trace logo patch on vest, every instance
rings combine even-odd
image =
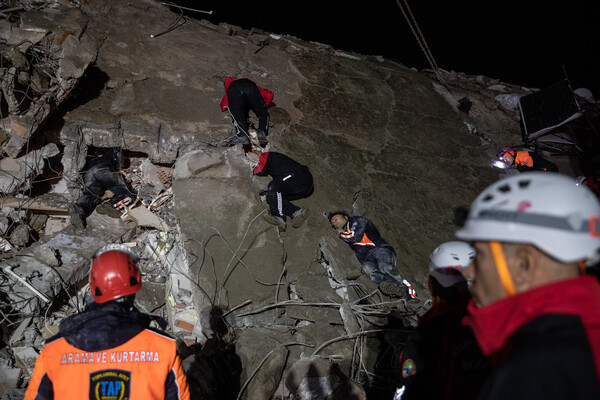
[[[90,374],[89,397],[90,400],[128,400],[130,396],[130,388],[131,372],[129,371],[114,369],[109,370],[101,370]]]
[[[407,378],[407,377],[415,374],[416,372],[416,367],[414,361],[411,359],[407,359],[402,365],[402,374],[403,378]]]

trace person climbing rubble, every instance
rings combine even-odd
[[[90,289],[93,299],[83,312],[70,316],[61,322],[58,334],[48,340],[38,358],[25,395],[25,400],[60,399],[127,399],[132,398],[186,400],[190,398],[188,385],[176,347],[176,342],[164,332],[150,327],[151,322],[155,321],[163,330],[167,324],[161,317],[140,313],[134,306],[135,294],[142,288],[141,273],[137,266],[137,257],[127,246],[117,244],[102,247],[94,254],[90,272]]]
[[[573,178],[559,173],[532,172],[508,177],[491,184],[479,194],[472,204],[464,226],[454,234],[461,240],[470,241],[477,253],[472,265],[461,270],[467,280],[473,299],[468,306],[467,322],[472,327],[482,350],[489,360],[493,370],[479,395],[479,399],[600,399],[600,286],[596,278],[584,274],[586,266],[594,265],[600,258],[600,204],[589,188],[573,185]]]
[[[269,214],[263,214],[263,218],[270,224],[278,226],[281,231],[285,231],[287,226],[286,217],[290,218],[294,228],[299,228],[309,216],[309,209],[299,207],[290,202],[294,200],[309,197],[314,190],[313,177],[308,167],[283,154],[275,152],[261,152],[257,163],[253,170],[254,175],[263,176],[270,175],[272,179],[267,188],[266,195],[266,201],[269,206]]]
[[[511,167],[516,168],[519,172],[536,171],[558,172],[558,168],[556,165],[535,152],[525,151],[517,151],[510,147],[503,147],[497,154],[498,159]]]
[[[229,110],[236,132],[236,138],[229,143],[236,144],[248,144],[250,140],[249,125],[248,121],[250,109],[258,116],[259,124],[257,134],[261,147],[266,146],[269,126],[269,117],[268,108],[276,105],[273,101],[274,96],[273,92],[260,87],[250,80],[246,78],[235,79],[228,76],[224,80],[225,94],[220,103],[221,111]]]
[[[85,228],[86,224],[86,217],[93,212],[96,206],[102,202],[105,195],[109,190],[113,196],[106,200],[103,204],[110,209],[115,209],[120,210],[133,202],[137,197],[137,192],[125,179],[120,171],[123,166],[124,158],[122,148],[118,147],[113,148],[108,148],[102,156],[91,159],[88,163],[87,170],[83,176],[84,186],[82,194],[74,205],[69,208],[69,213],[71,221],[76,228],[81,229]]]
[[[361,216],[350,216],[346,211],[340,210],[328,213],[328,219],[333,229],[337,230],[341,239],[347,243],[354,252],[361,265],[362,272],[368,275],[374,283],[378,284],[382,293],[390,296],[401,297],[407,300],[417,298],[416,292],[408,281],[402,277],[396,266],[396,254],[392,246],[383,239],[377,229],[371,221]]]
[[[460,271],[465,268],[469,267],[475,257],[475,249],[465,242],[457,241],[449,241],[438,246],[430,255],[428,285],[432,300],[432,307],[419,319],[418,326],[409,334],[400,358],[401,374],[400,387],[396,393],[402,393],[401,400],[422,399],[471,399],[475,400],[489,372],[489,366],[475,339],[472,329],[461,322],[467,314],[467,306],[470,296],[466,281]]]

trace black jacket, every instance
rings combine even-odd
[[[354,250],[357,258],[362,265],[369,257],[370,253],[376,248],[386,248],[394,252],[393,248],[382,238],[378,230],[370,220],[361,216],[354,216],[349,217],[348,222],[340,234],[340,238],[344,241],[348,243],[351,249]]]

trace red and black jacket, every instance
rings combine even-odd
[[[274,93],[267,89],[261,88],[260,86],[256,85],[264,101],[267,108],[272,107],[276,105],[273,101],[274,97]],[[232,82],[236,80],[231,77],[226,77],[224,82],[225,90],[225,94],[222,99],[220,103],[221,110],[224,111],[229,107],[229,104],[227,94],[227,90]]]
[[[472,301],[468,306],[469,315],[467,319],[474,331],[481,348],[490,361],[494,371],[486,383],[480,395],[480,399],[600,399],[600,286],[596,278],[591,276],[583,276],[536,288],[492,303],[479,309]]]

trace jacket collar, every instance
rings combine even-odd
[[[521,326],[544,314],[558,314],[579,315],[586,329],[592,327],[597,330],[595,334],[600,334],[600,287],[596,278],[591,276],[582,276],[533,289],[495,302],[480,308],[471,300],[468,306],[469,314],[466,318],[467,322],[473,329],[482,350],[486,356],[497,353],[507,345],[510,338]],[[596,357],[600,356],[600,340],[596,339],[596,343],[591,343]],[[595,335],[588,332],[588,338],[593,339]]]

